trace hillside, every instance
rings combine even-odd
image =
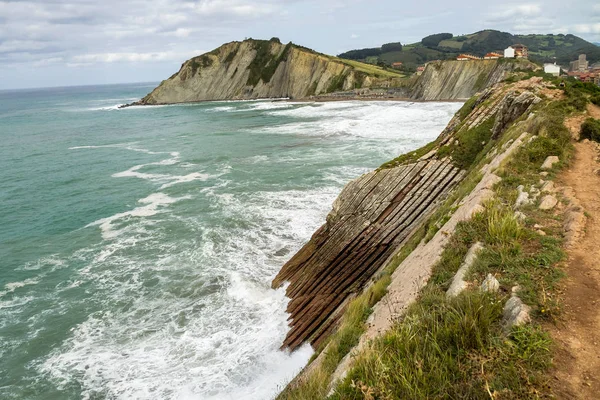
[[[586,218],[598,219],[598,145],[585,140],[572,146],[572,135],[577,134],[588,116],[600,116],[600,108],[589,104],[600,91],[595,85],[519,73],[512,78],[482,91],[465,103],[435,141],[409,154],[404,154],[347,184],[335,201],[328,217],[304,247],[287,262],[273,281],[273,288],[287,283],[291,329],[282,346],[293,349],[309,341],[317,352],[307,367],[278,395],[280,400],[445,398],[480,399],[596,398],[600,385],[597,374],[600,362],[594,353],[581,350],[595,347],[598,340],[597,306],[600,277],[596,268],[598,229],[585,226]],[[570,278],[561,281],[565,271]]]
[[[436,60],[453,59],[460,53],[469,53],[481,56],[490,51],[495,51],[504,49],[512,44],[521,43],[529,47],[530,59],[537,62],[554,61],[561,65],[568,65],[569,61],[575,60],[579,54],[585,53],[591,63],[600,61],[600,48],[594,44],[571,34],[566,35],[560,34],[556,35],[550,34],[513,35],[509,33],[492,30],[484,30],[468,35],[454,36],[450,33],[444,33],[427,36],[421,42],[400,46],[396,43],[395,48],[391,49],[386,45],[376,48],[353,50],[340,54],[339,57],[368,62],[375,64],[379,63],[390,64],[394,62],[403,62],[409,70],[428,61]]]
[[[188,60],[182,65],[179,71],[163,82],[149,94],[136,104],[158,104],[231,99],[278,98],[286,97],[300,98],[337,91],[380,85],[390,85],[393,81],[403,77],[400,73],[383,69],[379,67],[350,60],[345,60],[325,55],[291,43],[284,45],[276,37],[268,41],[248,39],[242,42],[233,42],[225,44],[210,52]]]

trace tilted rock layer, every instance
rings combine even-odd
[[[467,99],[477,92],[503,80],[507,73],[517,68],[522,69],[534,68],[533,64],[525,60],[502,61],[498,60],[456,61],[438,61],[428,63],[422,75],[406,79],[396,71],[383,69],[376,66],[338,58],[318,53],[306,48],[289,43],[285,45],[274,39],[269,41],[248,39],[242,42],[230,42],[210,52],[186,61],[178,72],[163,82],[149,94],[132,105],[148,105],[182,103],[215,100],[234,100],[272,98],[289,98],[300,99],[346,91],[345,95],[354,96],[352,89],[369,88],[393,88],[393,96],[418,100],[448,100]],[[387,96],[384,89],[381,95]]]
[[[526,60],[515,60],[509,61],[493,60],[453,61],[437,61],[428,63],[426,69],[410,89],[410,97],[419,100],[445,100],[468,99],[480,91],[504,80],[508,73],[517,69],[531,69],[536,67]]]
[[[386,71],[374,66],[365,66],[368,70],[357,69],[350,63],[291,44],[285,45],[276,40],[266,41],[249,39],[242,42],[234,42],[228,43],[211,52],[186,61],[178,72],[163,82],[137,104],[159,104],[232,99],[281,98],[285,97],[301,98],[337,90],[346,90],[358,87],[367,87],[400,75]]]
[[[291,329],[283,345],[294,349],[308,339],[315,346],[326,336],[339,315],[339,310],[353,294],[363,289],[368,280],[380,269],[399,246],[422,221],[462,176],[462,172],[447,159],[441,160],[421,160],[421,161],[393,168],[378,170],[362,176],[346,186],[336,201],[326,223],[314,234],[312,238],[282,269],[273,282],[274,288],[289,280],[287,295],[292,299],[288,305],[291,321]]]
[[[531,85],[536,86],[534,81],[520,83],[520,96],[509,86],[498,85],[481,93],[474,103],[473,108],[465,117],[458,112],[427,153],[419,158],[414,154],[385,165],[393,168],[382,168],[362,176],[347,185],[336,200],[326,222],[313,236],[307,244],[285,264],[273,282],[273,287],[278,287],[289,281],[286,294],[291,299],[287,310],[290,314],[290,330],[282,346],[294,349],[307,341],[317,348],[334,330],[347,302],[366,288],[373,277],[389,263],[390,259],[435,210],[465,175],[465,171],[455,165],[452,152],[442,151],[443,147],[461,149],[466,132],[489,121],[513,121],[529,113],[539,99]],[[409,299],[417,293],[420,285],[425,282],[448,239],[447,232],[453,230],[459,221],[469,218],[493,192],[489,189],[500,179],[490,172],[523,143],[527,134],[517,140],[507,142],[497,155],[482,170],[483,177],[471,194],[465,197],[454,214],[430,241],[420,245],[426,250],[412,252],[394,274],[389,290],[403,299]],[[376,305],[374,309],[372,326],[382,327],[387,324],[389,314],[379,312]],[[506,125],[497,130],[500,136]],[[404,309],[394,304],[392,309]],[[485,142],[480,145],[483,152]]]

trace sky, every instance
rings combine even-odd
[[[596,0],[585,0],[530,2],[491,2],[456,0],[435,0],[424,2],[395,0],[98,0],[0,0],[0,89],[159,81],[173,75],[185,60],[213,49],[226,42],[248,38],[268,39],[275,36],[286,42],[291,41],[327,54],[335,54],[356,48],[373,47],[389,42],[413,43],[430,34],[449,31],[455,35],[475,32],[484,29],[494,29],[515,33],[571,33],[593,42],[600,42],[600,3]]]

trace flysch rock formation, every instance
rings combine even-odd
[[[323,95],[327,97],[329,93],[365,88],[393,88],[394,97],[418,100],[453,100],[468,99],[476,93],[503,80],[508,73],[516,69],[532,69],[534,65],[525,60],[514,60],[507,62],[495,60],[461,61],[438,61],[428,63],[423,74],[407,79],[396,71],[325,55],[291,43],[285,45],[275,38],[268,41],[248,39],[242,42],[229,42],[210,52],[193,58],[183,63],[180,70],[167,79],[141,100],[129,105],[149,105],[183,103],[216,100],[233,100],[287,98],[302,99]]]
[[[403,75],[374,66],[348,62],[289,43],[285,45],[276,40],[269,41],[248,39],[242,42],[230,42],[210,52],[186,61],[178,72],[163,82],[149,94],[134,105],[147,105],[181,103],[214,100],[232,100],[270,98],[303,98],[336,90],[345,90],[375,85],[389,85],[391,80]]]
[[[325,224],[315,233],[311,239],[282,269],[273,282],[274,288],[289,280],[287,295],[292,299],[288,305],[291,321],[291,328],[283,345],[293,350],[308,339],[316,347],[330,330],[346,300],[363,288],[367,282],[385,263],[398,247],[447,194],[452,187],[462,178],[463,173],[447,159],[420,161],[394,168],[378,170],[364,175],[348,184],[335,202]]]
[[[391,169],[380,169],[365,175],[347,185],[335,202],[326,222],[311,239],[282,269],[273,282],[273,287],[278,287],[289,281],[286,294],[291,298],[288,308],[291,330],[282,345],[293,349],[307,341],[317,347],[333,331],[346,303],[369,285],[376,273],[386,266],[390,259],[464,177],[465,171],[457,169],[449,158],[439,158],[435,149],[415,161],[408,161]],[[420,289],[426,282],[458,222],[468,219],[475,213],[480,212],[485,201],[493,195],[492,186],[501,180],[492,172],[531,136],[525,132],[518,138],[493,151],[489,156],[489,161],[481,170],[482,178],[470,194],[456,205],[456,210],[429,242],[420,244],[396,269],[386,295],[374,308],[361,343],[385,331],[417,296]],[[515,93],[514,86],[501,84],[480,94],[471,113],[461,121],[458,112],[435,142],[438,148],[455,140],[456,135],[463,130],[475,127],[493,117],[502,117],[497,113],[509,113],[512,119],[528,113],[530,108],[522,106],[523,102],[513,100],[527,90],[530,106],[534,105],[537,94],[534,89],[529,90],[526,82],[518,85],[520,93]]]
[[[438,61],[428,63],[426,69],[410,89],[410,98],[418,100],[447,100],[468,99],[480,91],[501,82],[508,74],[516,69],[532,69],[536,66],[525,60],[519,60],[515,62],[506,62],[495,60],[458,61],[454,60]]]

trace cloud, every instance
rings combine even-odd
[[[85,66],[97,63],[137,62],[153,62],[169,60],[184,60],[204,53],[206,51],[197,50],[192,51],[180,52],[174,52],[170,51],[162,52],[136,53],[137,52],[106,53],[86,54],[72,57],[71,62],[71,66]]]
[[[574,25],[573,30],[574,32],[579,33],[587,33],[600,34],[600,23],[592,23],[590,24],[578,24]]]
[[[356,39],[360,37],[359,35],[355,34],[351,34],[350,38],[352,39]]]
[[[32,55],[46,53],[45,59],[60,58],[71,67],[97,63],[128,62],[146,62],[180,60],[182,54],[189,54],[200,43],[205,44],[208,38],[215,42],[231,27],[238,29],[244,28],[242,22],[254,21],[280,11],[290,0],[106,0],[100,2],[93,0],[44,0],[0,1],[0,56],[0,64],[31,63]]]

